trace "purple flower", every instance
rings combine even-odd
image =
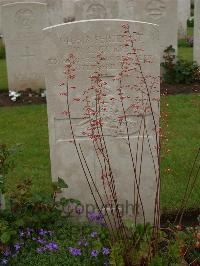
[[[92,258],[93,257],[97,257],[99,253],[97,250],[92,250],[91,253]]]
[[[78,243],[79,246],[83,246],[87,247],[88,246],[88,242],[85,240],[79,240]]]
[[[2,265],[7,265],[8,264],[8,260],[6,259],[2,259],[1,262]]]
[[[36,249],[37,253],[41,253],[40,254],[45,252],[46,251],[46,247],[40,247]]]
[[[93,238],[96,238],[98,235],[99,234],[95,231],[91,233],[91,237]]]
[[[102,251],[103,255],[109,255],[110,253],[110,249],[106,247],[103,247]]]
[[[50,242],[52,243],[48,243],[46,246],[46,248],[50,251],[54,251],[58,250],[58,244],[54,242]]]
[[[46,240],[39,238],[35,240],[40,244],[46,245],[45,244],[48,242]]]
[[[44,236],[49,232],[43,229],[39,229],[38,233],[40,234],[38,235]]]
[[[22,248],[21,247],[19,243],[16,243],[14,246],[15,250],[18,251]]]
[[[89,212],[88,215],[88,217],[89,221],[96,222],[100,224],[104,224],[104,218],[102,213]]]
[[[19,230],[19,236],[20,238],[24,236],[25,235],[23,230]]]
[[[11,251],[8,249],[6,249],[3,253],[3,254],[5,257],[9,257],[11,255]]]
[[[80,249],[71,247],[69,247],[69,252],[74,256],[80,256],[82,254]]]

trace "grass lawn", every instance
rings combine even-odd
[[[0,59],[0,91],[6,91],[8,88],[7,76],[6,61],[2,59]]]
[[[178,57],[181,59],[188,61],[191,61],[189,62],[193,61],[193,47],[178,47]]]
[[[37,191],[49,192],[51,180],[50,175],[50,167],[48,139],[47,117],[45,104],[38,106],[34,106],[12,107],[0,108],[0,143],[5,143],[9,145],[21,144],[21,150],[15,155],[14,160],[16,165],[14,170],[9,173],[8,178],[8,187],[11,189],[16,182],[25,178],[31,178],[34,184],[33,189]],[[162,188],[161,199],[163,208],[169,210],[174,210],[179,206],[179,202],[183,194],[186,184],[187,176],[188,172],[191,167],[199,142],[200,123],[197,102],[200,104],[200,95],[195,94],[191,95],[187,95],[169,96],[165,99],[169,102],[169,138],[168,147],[172,151],[162,158],[161,170],[162,182]],[[196,207],[200,205],[200,177],[198,183],[192,196],[189,207]],[[165,168],[171,168],[171,173],[166,173]]]

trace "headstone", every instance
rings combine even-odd
[[[161,60],[163,60],[163,51],[171,45],[177,50],[177,33],[178,29],[177,12],[177,0],[108,0],[78,0],[75,4],[75,20],[94,19],[108,18],[111,19],[121,19],[143,21],[158,24],[160,29]]]
[[[163,60],[163,51],[168,47],[171,45],[177,50],[177,33],[178,29],[177,12],[177,0],[137,0],[136,3],[134,18],[133,19],[140,21],[142,21],[154,23],[159,25],[160,33],[160,38],[161,56],[161,60]]]
[[[118,4],[117,0],[108,0],[110,1],[104,0],[80,0],[75,2],[75,11],[74,16],[76,21],[79,20],[98,19],[106,19],[119,18],[119,15]]]
[[[194,61],[196,61],[199,65],[200,63],[200,0],[196,0],[195,3],[194,26]]]
[[[41,58],[41,48],[43,37],[42,33],[42,29],[47,25],[46,10],[46,5],[41,3],[15,3],[2,6],[3,30],[6,49],[6,56],[8,75],[9,89],[11,90],[20,91],[28,89],[36,90],[45,89],[44,72],[44,67],[43,62]]]
[[[46,0],[47,4],[48,20],[48,25],[51,26],[58,24],[60,24],[64,22],[63,19],[63,0]]]
[[[2,5],[3,5],[19,2],[33,2],[46,3],[46,0],[0,0],[0,35],[3,34],[2,23],[2,17],[1,19],[2,15],[2,9],[1,11],[2,7],[1,9]]]
[[[179,39],[183,39],[187,37],[187,19],[189,18],[190,4],[190,0],[178,0],[178,35]]]
[[[63,0],[63,7],[64,21],[66,22],[70,22],[75,20],[74,17],[74,10],[75,0]]]
[[[108,210],[114,204],[111,196],[110,186],[114,185],[121,208],[122,215],[134,217],[134,210],[138,209],[139,220],[142,220],[142,205],[148,222],[153,222],[158,175],[158,152],[159,110],[159,89],[160,83],[159,79],[160,67],[158,25],[132,21],[114,20],[91,20],[68,23],[44,29],[45,40],[44,44],[45,70],[46,81],[50,150],[51,155],[52,177],[55,182],[61,176],[70,188],[62,194],[67,197],[80,200],[84,207],[84,211],[88,211],[87,206],[96,205],[92,196],[78,156],[85,168],[93,192],[99,205],[104,207],[108,204]],[[98,188],[101,198],[98,194],[94,184]],[[113,173],[115,182],[111,181]],[[142,197],[139,201],[138,191]],[[136,160],[136,149],[138,151]]]

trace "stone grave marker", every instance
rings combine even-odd
[[[159,25],[160,33],[160,42],[161,56],[161,60],[163,60],[163,52],[167,47],[171,45],[177,50],[177,33],[178,29],[177,12],[177,0],[137,0],[136,2],[135,13],[133,17],[134,20],[136,20],[154,23]]]
[[[114,186],[123,216],[133,217],[137,208],[137,220],[142,220],[143,208],[147,222],[153,222],[154,209],[159,171],[158,166],[158,150],[159,112],[160,82],[159,78],[160,68],[158,25],[139,22],[118,20],[90,20],[64,24],[44,29],[45,40],[44,44],[45,70],[47,94],[48,120],[52,175],[54,181],[62,176],[70,188],[62,193],[65,197],[81,200],[84,212],[88,211],[87,207],[95,206],[95,201],[90,192],[90,185],[98,203],[104,210],[113,208],[114,204],[110,184]],[[83,170],[84,166],[86,170],[86,177]],[[89,176],[89,184],[85,178]],[[134,167],[131,159],[133,155]],[[100,196],[97,192],[95,185],[98,189]],[[139,193],[141,197],[139,201]]]
[[[2,23],[2,5],[3,5],[19,2],[33,2],[46,3],[46,0],[0,0],[0,34],[3,34]]]
[[[48,20],[49,27],[50,26],[54,26],[52,25],[60,24],[64,22],[63,13],[63,0],[46,0],[47,4]]]
[[[75,2],[75,7],[74,5],[75,12],[74,16],[76,21],[79,20],[98,19],[106,19],[119,18],[118,0],[108,0],[110,1],[104,0],[80,0]]]
[[[158,24],[160,29],[161,62],[163,60],[163,52],[167,47],[171,45],[177,50],[177,34],[178,30],[177,9],[177,0],[114,0],[110,1],[102,0],[78,0],[75,4],[75,20],[94,19],[108,18],[111,19],[122,19],[148,22]]]
[[[189,14],[188,16],[190,9],[190,0],[178,0],[178,35],[179,39],[183,39],[187,37],[187,21]]]
[[[194,61],[196,61],[199,65],[200,63],[200,0],[196,0],[195,3],[194,26]]]
[[[43,37],[42,30],[47,24],[47,18],[46,5],[41,3],[15,3],[2,6],[2,11],[4,39],[6,48],[6,58],[8,75],[9,89],[11,90],[20,91],[28,89],[36,90],[45,89],[44,72],[44,67],[43,62],[41,58],[41,49]]]

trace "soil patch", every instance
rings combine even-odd
[[[31,92],[27,92],[21,92],[21,95],[15,102],[11,100],[8,94],[8,92],[1,92],[0,95],[0,107],[4,107],[9,106],[9,107],[16,106],[26,105],[35,104],[42,104],[46,103],[46,98],[41,97],[41,95],[37,93]]]
[[[35,104],[44,104],[46,103],[46,99],[41,97],[41,95],[37,93],[28,91],[24,91],[26,92],[21,92],[21,96],[16,100],[16,102],[11,101],[10,97],[8,96],[8,92],[0,92],[0,107],[10,106],[17,106]],[[200,83],[188,84],[167,84],[163,83],[162,85],[161,83],[161,94],[170,95],[174,95],[182,93],[187,93],[185,94],[192,93],[200,93]]]

